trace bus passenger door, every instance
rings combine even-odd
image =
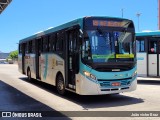
[[[66,52],[66,56],[65,56],[67,59],[65,63],[65,70],[66,75],[65,75],[68,80],[67,79],[67,83],[68,81],[67,86],[70,88],[75,90],[76,80],[77,69],[79,69],[79,62],[78,58],[80,58],[76,55],[80,55],[76,52],[78,52],[78,29],[72,29],[74,30],[70,30],[66,32],[67,41],[66,48],[67,48]]]
[[[159,52],[158,48],[159,42],[157,40],[151,39],[149,40],[148,49],[149,47],[148,52],[148,75],[151,76],[159,76],[159,55],[158,50]]]
[[[36,63],[35,67],[36,66],[35,70],[36,68],[36,79],[42,80],[41,79],[41,62],[40,64],[41,60],[40,62],[41,58],[40,59],[41,51],[41,43],[42,39],[40,38],[38,39],[36,39],[35,48],[36,46],[35,53],[35,65]]]

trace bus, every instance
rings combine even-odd
[[[136,33],[137,55],[137,68],[138,76],[142,76],[146,77],[147,76],[156,77],[160,76],[160,31],[150,31],[146,32],[142,32]]]
[[[134,23],[130,20],[121,18],[109,17],[99,17],[93,16],[91,17],[85,17],[77,19],[53,28],[49,29],[26,38],[19,41],[19,52],[18,59],[19,71],[27,76],[28,76],[28,80],[35,79],[55,86],[59,94],[63,95],[66,90],[76,93],[80,95],[95,95],[112,94],[124,92],[131,91],[135,90],[137,85],[136,49],[135,32]]]

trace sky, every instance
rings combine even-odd
[[[102,0],[12,0],[8,7],[0,15],[0,51],[7,53],[18,49],[18,42],[22,39],[32,35],[40,31],[43,31],[51,27],[55,27],[64,23],[68,22],[72,20],[86,16],[105,16],[118,17],[122,17],[122,13],[123,13],[123,17],[129,19],[133,20],[136,30],[136,32],[140,32],[145,30],[149,30],[154,31],[158,29],[158,0]],[[139,30],[138,27],[138,17],[136,16],[137,12],[141,14],[139,18]],[[123,12],[122,11],[123,8]]]

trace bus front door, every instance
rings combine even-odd
[[[67,40],[66,47],[67,50],[66,53],[66,57],[67,59],[65,63],[67,64],[65,64],[66,68],[65,66],[66,75],[65,75],[68,80],[67,81],[66,86],[73,90],[75,90],[75,86],[76,76],[77,73],[76,72],[77,67],[79,64],[79,60],[77,60],[76,52],[78,47],[78,43],[77,40],[78,42],[77,38],[78,40],[77,33],[77,29],[72,30],[68,31],[66,33]]]

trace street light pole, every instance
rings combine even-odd
[[[122,16],[123,19],[123,14],[124,10],[123,7],[121,10]]]
[[[136,15],[138,19],[138,32],[139,30],[139,18],[141,14],[141,13],[138,12]]]

